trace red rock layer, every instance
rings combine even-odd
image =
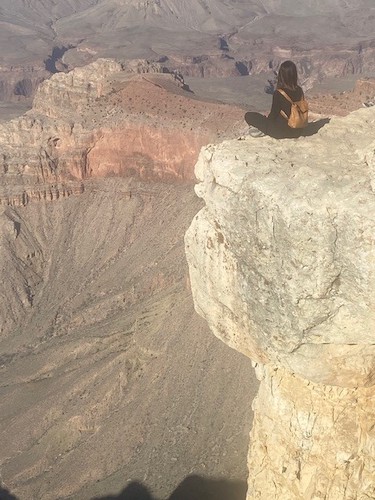
[[[238,135],[243,127],[243,110],[238,107],[212,102],[199,101],[192,92],[184,89],[183,82],[176,76],[168,74],[129,75],[122,70],[121,66],[113,61],[102,60],[67,74],[58,74],[42,84],[35,100],[33,109],[25,116],[3,125],[0,129],[0,143],[3,147],[0,199],[3,204],[22,200],[22,204],[33,198],[46,198],[45,193],[70,193],[80,191],[80,181],[93,177],[120,176],[130,176],[148,180],[155,179],[165,181],[194,181],[193,169],[201,147],[209,143]]]

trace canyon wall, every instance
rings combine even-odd
[[[297,64],[300,75],[309,86],[327,76],[339,77],[355,74],[369,75],[374,73],[374,6],[371,0],[352,1],[338,0],[317,1],[301,0],[296,4],[292,2],[243,0],[238,0],[230,5],[224,0],[195,0],[190,2],[149,0],[145,1],[91,0],[70,0],[61,4],[54,2],[47,5],[33,0],[3,1],[0,17],[2,27],[0,41],[0,101],[18,100],[33,96],[39,82],[58,71],[66,71],[92,62],[100,58],[120,58],[123,62],[139,58],[162,62],[169,70],[177,69],[186,76],[203,77],[228,77],[263,73],[270,76],[284,59],[293,59]]]
[[[200,148],[207,143],[219,140],[226,136],[235,136],[243,126],[243,110],[234,106],[199,101],[186,86],[179,74],[164,74],[162,67],[151,66],[152,73],[140,74],[139,63],[125,67],[114,60],[104,59],[66,73],[59,73],[41,84],[35,97],[32,109],[20,118],[0,124],[0,142],[1,146],[0,165],[0,204],[26,205],[32,199],[52,199],[80,192],[84,189],[83,181],[94,177],[121,176],[184,182],[193,180],[193,170]]]
[[[227,371],[227,387],[237,388],[238,381],[257,383],[247,360],[233,351],[229,357],[225,346],[210,335],[204,322],[194,313],[184,252],[183,236],[192,218],[202,205],[192,189],[194,165],[203,144],[238,134],[243,125],[241,108],[199,101],[177,74],[164,74],[155,66],[144,75],[141,62],[127,68],[112,60],[100,60],[66,74],[57,74],[39,87],[32,110],[20,118],[0,124],[0,360],[0,497],[5,488],[20,500],[39,500],[110,498],[134,480],[142,481],[157,498],[167,498],[188,475],[220,478],[223,485],[232,480],[243,491],[245,472],[246,440],[252,415],[247,412],[253,393],[246,402],[241,394],[226,402],[218,374]],[[203,425],[215,410],[216,417],[211,426]],[[227,444],[225,457],[222,453],[222,440]]]
[[[42,200],[23,206],[0,207],[0,428],[0,496],[5,487],[19,500],[37,500],[115,498],[134,479],[151,489],[153,498],[167,498],[188,474],[237,480],[246,478],[246,437],[250,428],[251,415],[247,411],[254,392],[245,401],[240,393],[229,401],[225,400],[219,374],[226,370],[228,391],[233,392],[240,381],[256,383],[246,359],[234,351],[228,355],[226,346],[213,337],[193,308],[184,255],[183,234],[201,204],[189,185],[146,182],[123,178],[102,178],[86,182],[83,194],[47,202]],[[216,418],[212,426],[204,425],[215,410]],[[226,445],[226,456],[222,452],[224,441]]]
[[[375,206],[375,142],[371,132],[375,123],[375,109],[357,110],[344,118],[335,118],[314,137],[276,141],[268,137],[225,142],[202,149],[195,171],[199,183],[195,190],[206,206],[196,215],[184,239],[196,311],[205,318],[214,334],[232,347],[252,359],[261,386],[253,405],[255,414],[248,460],[248,500],[258,499],[303,500],[323,498],[331,500],[375,498],[375,492],[375,314],[374,310],[375,280],[374,212]]]

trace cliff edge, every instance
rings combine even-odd
[[[213,333],[229,345],[252,359],[261,384],[254,406],[255,414],[248,462],[249,474],[247,499],[358,499],[375,497],[375,431],[373,425],[375,414],[375,314],[373,305],[375,292],[375,197],[375,140],[371,132],[375,122],[375,109],[362,109],[342,118],[335,118],[314,137],[278,141],[267,137],[225,142],[202,150],[194,172],[199,181],[195,192],[205,201],[205,207],[196,215],[185,237],[186,252],[196,310],[206,319]]]

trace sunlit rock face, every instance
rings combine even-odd
[[[359,110],[345,118],[337,118],[311,138],[278,141],[270,138],[249,138],[243,141],[229,141],[202,150],[195,171],[199,182],[195,191],[205,202],[205,207],[198,213],[186,235],[186,249],[196,309],[207,321],[215,335],[253,360],[261,383],[258,396],[254,404],[255,414],[249,457],[249,482],[248,499],[353,498],[373,498],[375,494],[374,430],[367,424],[373,421],[375,409],[375,319],[374,304],[375,286],[374,210],[375,142],[370,132],[375,122],[375,110]]]

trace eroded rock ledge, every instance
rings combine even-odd
[[[0,205],[23,205],[31,200],[55,198],[80,193],[84,181],[91,178],[119,176],[170,182],[191,182],[194,178],[193,169],[202,146],[229,137],[235,137],[243,126],[243,110],[238,107],[217,103],[200,101],[186,86],[178,74],[164,74],[162,67],[149,67],[149,73],[140,73],[142,66],[126,67],[111,59],[100,59],[93,63],[66,73],[56,74],[39,87],[33,103],[33,108],[20,118],[0,124]]]
[[[375,312],[373,305],[375,294],[375,196],[375,141],[371,132],[375,123],[375,110],[358,110],[345,118],[335,118],[314,137],[279,141],[268,138],[229,141],[202,149],[195,171],[199,182],[195,190],[206,204],[193,221],[186,235],[186,251],[196,309],[206,319],[215,335],[253,360],[261,386],[254,405],[255,415],[249,455],[249,480],[248,499],[354,499],[375,498]]]

